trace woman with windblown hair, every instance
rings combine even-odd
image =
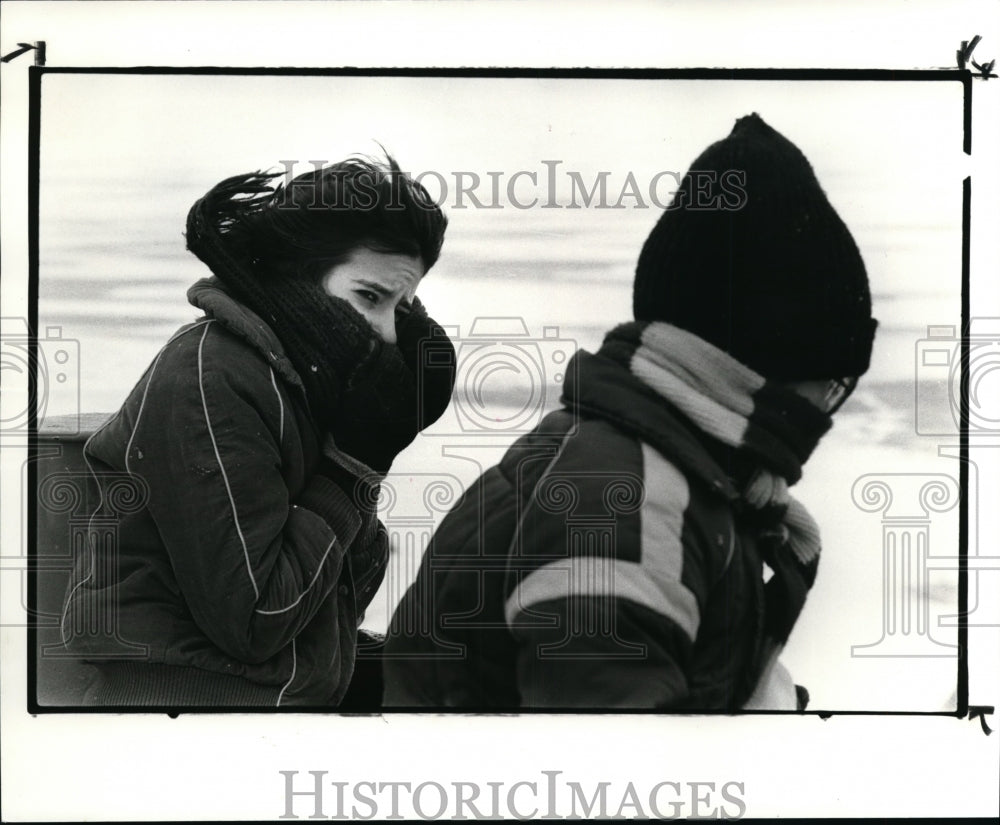
[[[447,219],[420,184],[403,174],[391,157],[385,165],[354,158],[274,186],[275,175],[256,173],[226,179],[193,205],[187,221],[187,246],[213,273],[191,287],[187,297],[205,316],[177,332],[158,354],[117,414],[86,442],[85,457],[99,482],[103,471],[126,472],[148,493],[144,508],[119,522],[117,549],[94,542],[77,555],[61,624],[66,648],[97,665],[100,677],[88,692],[87,704],[149,706],[335,706],[343,700],[354,670],[359,621],[382,580],[388,556],[387,533],[374,514],[379,484],[397,454],[445,410],[454,380],[454,348],[414,295],[420,281],[439,256]],[[430,348],[436,368],[426,377],[418,367]],[[110,634],[106,622],[88,620],[115,604]]]

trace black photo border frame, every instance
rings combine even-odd
[[[387,77],[672,80],[834,81],[960,83],[963,97],[962,118],[963,152],[971,155],[973,132],[972,81],[978,76],[969,69],[785,69],[547,68],[513,67],[494,68],[244,67],[166,67],[67,67],[36,65],[28,68],[28,291],[29,363],[38,364],[38,349],[40,155],[43,78],[50,75],[198,75]],[[968,555],[969,551],[969,430],[970,272],[972,175],[962,181],[961,295],[959,464],[958,599],[956,709],[938,711],[803,711],[803,715],[942,717],[962,719],[993,712],[991,708],[969,706],[968,617],[969,595]],[[27,537],[28,624],[27,629],[27,710],[30,714],[91,713],[189,714],[212,713],[367,715],[446,712],[456,715],[511,715],[512,710],[476,709],[393,708],[366,713],[342,712],[334,708],[154,707],[89,708],[76,706],[40,705],[37,700],[38,632],[34,619],[37,615],[37,545],[38,373],[28,372]],[[525,708],[512,712],[518,715],[561,713],[571,715],[617,714],[634,715],[664,715],[661,711],[608,709],[559,711]],[[794,715],[798,712],[741,711],[739,715]]]

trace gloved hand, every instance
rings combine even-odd
[[[338,447],[380,473],[387,473],[395,456],[413,441],[418,432],[440,417],[450,400],[454,381],[456,357],[454,347],[442,329],[426,312],[418,299],[414,299],[411,311],[397,319],[397,345],[380,342],[377,352],[357,371],[343,393],[338,411],[333,421],[332,432]]]
[[[340,488],[360,519],[360,527],[350,542],[346,542],[350,560],[350,571],[354,578],[355,597],[358,608],[362,611],[367,607],[382,581],[389,554],[389,542],[386,530],[379,520],[377,511],[380,494],[381,477],[374,473],[365,472],[358,466],[348,466],[339,447],[328,433],[315,473]]]
[[[441,326],[429,316],[419,298],[415,297],[409,312],[397,319],[396,327],[398,346],[405,362],[416,376],[419,400],[419,417],[418,429],[422,431],[438,420],[451,401],[456,377],[456,354],[454,346]]]
[[[378,474],[364,471],[360,466],[353,466],[343,458],[344,449],[332,434],[326,435],[316,472],[337,484],[364,519],[376,513],[380,491],[381,478]]]
[[[775,534],[758,536],[758,547],[761,557],[774,572],[764,586],[765,600],[765,633],[781,644],[786,642],[803,608],[809,591],[816,578],[819,560],[818,554],[810,561],[803,563],[791,549],[787,541]]]

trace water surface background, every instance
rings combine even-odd
[[[956,84],[610,80],[46,75],[43,79],[41,164],[39,328],[78,342],[78,380],[49,393],[45,414],[114,411],[172,331],[197,316],[183,292],[207,270],[184,249],[183,224],[189,205],[219,179],[240,172],[294,163],[296,173],[354,152],[379,153],[378,140],[438,196],[443,178],[450,224],[442,257],[420,288],[422,300],[470,352],[491,353],[485,372],[468,360],[461,387],[480,385],[482,407],[467,397],[396,460],[383,516],[403,544],[365,622],[381,629],[416,567],[422,534],[441,519],[449,501],[546,409],[557,407],[561,372],[553,353],[597,348],[605,329],[631,316],[631,280],[639,247],[661,212],[648,196],[648,183],[661,171],[683,172],[706,144],[725,136],[736,117],[754,110],[802,148],[863,252],[880,325],[871,369],[810,462],[797,490],[825,531],[820,577],[784,658],[798,681],[808,685],[816,708],[938,710],[948,706],[955,683],[954,630],[937,621],[958,609],[954,575],[946,570],[930,572],[929,629],[908,634],[908,655],[898,658],[852,656],[852,647],[879,642],[888,621],[887,591],[920,608],[917,586],[883,582],[884,513],[859,507],[856,481],[878,474],[900,489],[938,475],[957,478],[957,460],[938,455],[940,444],[958,444],[948,431],[950,356],[956,346],[941,329],[944,361],[924,364],[928,325],[958,327],[961,229],[961,88]],[[916,493],[904,504],[925,527],[935,556],[957,553],[957,507],[928,513]],[[610,207],[632,174],[644,201],[625,196],[621,208],[571,208],[570,171],[589,185],[604,171]],[[480,176],[479,201],[491,204],[490,172],[500,175],[499,208],[480,208],[455,194],[455,173]],[[519,210],[507,199],[506,184],[519,171],[515,197],[537,205]],[[668,177],[658,190],[664,200],[672,187]],[[526,332],[508,339],[496,332]]]

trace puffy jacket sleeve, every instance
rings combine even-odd
[[[510,556],[505,619],[518,644],[517,679],[523,707],[668,708],[680,706],[688,694],[691,658],[710,581],[712,556],[686,517],[691,496],[685,476],[653,449],[611,432],[588,433],[585,425],[536,486],[524,509]]]
[[[202,631],[224,652],[246,663],[262,662],[286,646],[305,626],[335,589],[347,550],[361,527],[362,517],[338,484],[304,466],[303,486],[293,501],[281,464],[281,442],[289,414],[270,368],[255,352],[210,322],[171,343],[148,374],[138,409],[127,410],[133,427],[126,451],[126,469],[144,479],[149,489],[148,507],[167,550],[183,598]]]

